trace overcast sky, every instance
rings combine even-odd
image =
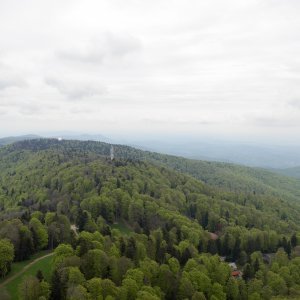
[[[298,139],[300,131],[300,0],[212,0],[208,1],[194,0],[97,0],[93,1],[59,0],[0,0],[0,135],[67,130],[93,133],[152,134],[169,132],[196,135],[208,134],[217,137],[247,137],[258,140],[270,137],[278,141]]]

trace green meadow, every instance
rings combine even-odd
[[[38,270],[41,270],[43,274],[45,279],[49,281],[51,272],[52,256],[47,256],[36,262],[33,262],[37,259],[46,255],[50,253],[49,251],[42,251],[33,256],[31,259],[26,261],[13,263],[11,272],[8,276],[0,280],[0,286],[3,282],[3,284],[0,289],[0,292],[6,290],[9,294],[11,296],[11,300],[17,300],[19,299],[18,295],[19,287],[23,279],[29,276],[35,276]],[[28,268],[25,267],[32,263]],[[8,280],[13,277],[15,277],[11,280]],[[24,267],[26,269],[23,273]]]

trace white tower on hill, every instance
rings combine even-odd
[[[110,150],[110,156],[112,162],[114,159],[114,149],[112,144]]]

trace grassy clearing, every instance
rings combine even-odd
[[[19,286],[22,281],[25,277],[31,276],[35,276],[38,270],[42,271],[45,278],[48,282],[50,279],[51,268],[52,260],[53,256],[48,256],[44,258],[31,265],[26,271],[10,281],[1,288],[1,290],[4,289],[8,292],[12,300],[19,300],[18,294]],[[11,274],[4,279],[7,279],[17,274],[22,271],[24,267],[33,262],[34,260],[47,254],[48,252],[44,251],[39,253],[27,261],[15,263],[13,265]]]
[[[111,224],[111,229],[118,229],[121,233],[125,235],[129,235],[132,234],[133,231],[132,230],[125,222],[121,221],[119,221],[119,222],[112,225]]]
[[[36,259],[40,257],[44,256],[52,252],[50,250],[46,250],[37,253],[31,256],[32,257],[28,260],[23,261],[19,262],[14,262],[12,265],[11,271],[8,275],[3,278],[0,278],[0,284],[13,276],[21,271],[27,265],[32,262]]]

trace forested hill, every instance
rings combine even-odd
[[[12,260],[23,261],[39,250],[55,248],[51,281],[25,279],[19,289],[20,293],[27,293],[29,285],[43,299],[120,299],[124,300],[195,299],[205,300],[272,299],[279,296],[295,299],[300,295],[300,263],[298,242],[300,230],[300,210],[298,204],[284,198],[277,197],[264,190],[260,193],[243,192],[243,187],[236,193],[225,191],[167,167],[176,162],[187,171],[194,162],[178,158],[142,151],[128,147],[115,145],[115,161],[109,159],[110,144],[95,142],[61,141],[48,139],[18,142],[0,149],[0,247],[6,255],[0,257],[0,275],[5,276],[9,271]],[[199,169],[196,174],[209,173],[209,164],[203,163],[202,168],[207,167],[206,171]],[[19,299],[36,299],[21,295]]]
[[[297,200],[297,189],[298,181],[264,171],[227,164],[193,161],[187,159],[155,153],[142,151],[128,146],[114,145],[115,159],[116,166],[124,161],[134,167],[144,161],[150,163],[151,168],[160,167],[170,167],[190,174],[194,177],[202,179],[203,183],[195,181],[209,196],[245,206],[253,207],[258,213],[262,211],[274,214],[278,220],[288,220],[294,224],[300,224],[299,212],[300,208],[300,203],[292,200]],[[81,168],[85,165],[99,160],[104,161],[109,161],[110,149],[111,145],[99,142],[88,142],[48,139],[22,141],[5,147],[0,150],[0,182],[3,188],[2,205],[7,208],[19,206],[31,201],[40,203],[49,198],[49,187],[53,188],[53,184],[61,190],[61,185],[67,186],[70,191],[75,187],[73,181],[75,180],[71,175],[66,182],[60,172],[65,169],[69,174],[74,168],[74,175],[76,179],[76,167]],[[84,186],[93,184],[82,182],[79,178],[80,188],[84,190]],[[179,173],[169,171],[170,177],[179,175]],[[38,188],[36,192],[32,195],[34,187]],[[154,189],[151,193],[157,193]],[[5,198],[5,194],[11,196]],[[236,218],[239,219],[239,212]],[[79,195],[83,195],[81,190]],[[69,193],[66,197],[70,198]]]
[[[225,191],[229,191],[237,193],[244,193],[266,195],[271,195],[295,201],[300,203],[300,179],[296,178],[292,178],[263,169],[246,167],[228,163],[214,162],[194,160],[152,152],[140,150],[132,147],[121,145],[114,145],[115,158],[118,158],[149,161],[156,164],[162,165],[193,176],[212,186],[220,188]],[[90,141],[86,142],[65,140],[59,141],[56,139],[38,139],[40,140],[24,141],[16,143],[3,150],[2,152],[13,150],[15,149],[36,151],[48,149],[59,149],[62,151],[70,151],[74,154],[79,153],[93,153],[98,155],[109,156],[111,145],[106,143]]]
[[[0,147],[3,146],[11,144],[15,142],[26,140],[39,139],[40,137],[36,135],[24,135],[22,136],[15,136],[0,138]]]

